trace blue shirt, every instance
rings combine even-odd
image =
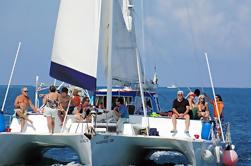
[[[121,118],[129,118],[129,114],[126,106],[124,105],[120,105],[119,107],[119,111],[121,115]]]

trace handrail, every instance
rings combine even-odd
[[[1,111],[4,112],[4,109],[6,101],[8,94],[8,93],[12,79],[12,78],[14,71],[18,55],[19,55],[19,51],[21,46],[21,42],[19,42],[15,58],[13,66],[12,65],[12,70],[10,76],[7,88],[4,99],[2,106]]]
[[[211,85],[214,98],[214,101],[216,105],[216,110],[219,123],[222,137],[223,142],[225,142],[224,135],[222,127],[222,124],[219,112],[218,104],[216,100],[214,87],[213,80],[211,74],[210,66],[209,63],[207,55],[207,53],[205,53],[205,56],[207,64],[209,74]]]

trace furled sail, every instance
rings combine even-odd
[[[73,85],[81,87],[85,89],[95,90],[96,86],[97,64],[98,53],[99,35],[101,0],[61,0],[58,17],[55,34],[51,62],[50,72],[50,76]]]
[[[131,4],[130,0],[114,0],[113,3],[109,0],[102,4],[101,24],[100,37],[100,47],[103,47],[100,52],[104,58],[105,70],[107,72],[109,67],[111,67],[111,72],[113,83],[113,85],[124,85],[128,83],[139,83],[138,79],[137,60],[137,45],[136,40],[135,27],[133,21],[133,7]],[[111,47],[111,66],[108,66],[109,62],[108,61],[108,48]],[[113,12],[111,16],[106,12],[111,10],[111,7]],[[109,33],[112,33],[112,38],[110,39]],[[141,74],[143,78],[143,73],[141,73]]]

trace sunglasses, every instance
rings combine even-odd
[[[29,91],[23,91],[23,92],[27,93]]]

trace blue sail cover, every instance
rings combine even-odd
[[[101,0],[61,0],[60,5],[54,40],[52,55],[51,59],[50,76],[57,79],[62,81],[85,89],[92,90],[96,90],[97,61],[98,55],[99,33],[100,16]]]
[[[69,83],[69,84],[84,88],[85,89],[91,90],[95,90],[96,88],[96,78],[86,74],[80,72],[76,70],[69,67],[58,64],[54,62],[51,62],[50,71],[50,76],[58,80],[60,80]],[[82,78],[80,79],[75,79],[77,78]]]

